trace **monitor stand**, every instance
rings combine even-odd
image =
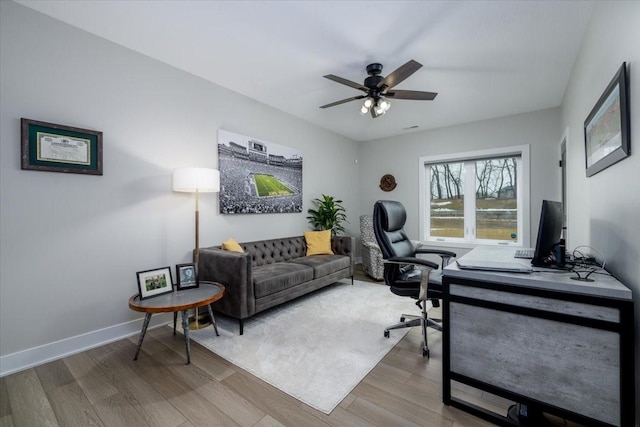
[[[566,259],[565,246],[560,243],[553,246],[552,251],[550,255],[544,258],[533,258],[531,262],[532,266],[536,267],[551,268],[555,268],[564,269],[566,265]]]

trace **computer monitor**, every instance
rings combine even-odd
[[[531,264],[538,267],[547,267],[564,264],[562,249],[557,253],[561,255],[561,259],[555,259],[552,255],[557,245],[561,243],[563,222],[563,208],[561,202],[543,200],[538,230],[537,240],[534,255]]]

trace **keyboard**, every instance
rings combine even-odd
[[[534,249],[517,249],[515,253],[514,258],[516,258],[533,259],[534,255]]]

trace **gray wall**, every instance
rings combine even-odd
[[[537,220],[543,199],[560,200],[561,192],[559,161],[561,133],[559,108],[539,111],[433,130],[413,133],[407,135],[360,143],[360,168],[361,190],[360,203],[363,214],[372,212],[375,201],[381,199],[391,199],[401,201],[406,207],[408,214],[406,229],[410,236],[419,236],[419,157],[479,150],[518,145],[530,145],[531,177],[531,234],[533,240],[537,232]],[[384,192],[379,187],[380,178],[387,173],[393,174],[398,184],[393,192]],[[467,252],[460,248],[458,255]]]
[[[312,199],[324,193],[343,199],[351,221],[346,234],[358,234],[358,188],[357,143],[314,126],[228,90],[67,25],[12,2],[1,1],[0,26],[1,99],[0,252],[0,352],[3,372],[12,368],[17,360],[39,360],[140,330],[140,315],[127,308],[127,299],[137,291],[135,272],[189,261],[194,242],[194,195],[171,191],[171,170],[181,166],[217,167],[217,130],[221,128],[301,150],[304,157],[304,213],[224,216],[219,214],[216,194],[201,195],[201,246],[217,245],[231,236],[240,241],[298,235],[309,228],[305,215]],[[104,176],[92,176],[20,170],[20,117],[104,131]]]
[[[597,2],[561,109],[552,109],[356,144],[351,141],[305,123],[242,96],[78,30],[13,3],[0,0],[0,195],[0,373],[7,372],[15,361],[39,363],[51,355],[77,350],[139,330],[139,316],[128,309],[125,300],[136,291],[135,271],[188,261],[193,241],[193,195],[171,192],[171,169],[180,166],[217,167],[216,130],[221,128],[301,149],[304,154],[304,212],[311,206],[309,201],[323,192],[342,198],[350,215],[349,234],[358,235],[358,214],[370,213],[373,203],[380,198],[395,198],[406,204],[410,213],[408,231],[418,235],[418,157],[522,144],[531,145],[531,231],[534,236],[542,198],[560,198],[558,160],[560,137],[568,126],[569,246],[590,245],[606,255],[608,268],[633,290],[637,302],[640,291],[640,191],[640,157],[636,154],[593,177],[585,178],[582,123],[622,61],[630,62],[632,135],[640,135],[640,72],[637,42],[640,38],[640,2]],[[20,117],[104,131],[104,176],[98,177],[19,170]],[[306,214],[230,216],[218,215],[216,195],[204,194],[201,201],[201,244],[214,245],[231,236],[241,241],[296,234],[307,228]],[[399,186],[390,194],[378,189],[379,178],[387,172],[395,175]],[[636,327],[636,375],[640,374],[640,328]]]
[[[640,137],[640,26],[640,2],[598,2],[595,7],[563,101],[562,110],[563,127],[569,127],[569,138],[567,144],[568,170],[568,208],[569,248],[587,244],[605,256],[607,269],[634,292],[635,308],[636,407],[640,407],[640,278]],[[585,174],[585,159],[583,122],[624,60],[630,64],[629,83],[632,155],[588,179]],[[636,425],[640,424],[640,411],[636,411]]]

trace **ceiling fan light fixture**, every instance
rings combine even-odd
[[[410,60],[392,72],[385,77],[381,75],[383,67],[381,63],[374,63],[367,65],[366,70],[368,75],[365,79],[363,84],[357,83],[335,75],[329,74],[323,77],[338,83],[345,85],[363,92],[364,94],[344,99],[324,105],[319,108],[325,108],[332,107],[356,100],[364,99],[360,112],[364,115],[370,113],[373,118],[383,115],[390,109],[390,103],[386,96],[393,98],[393,99],[431,101],[436,97],[437,93],[411,90],[398,90],[392,89],[397,85],[405,80],[423,66],[414,60]]]
[[[385,112],[389,110],[390,106],[390,102],[384,98],[380,98],[378,102],[378,106]]]

